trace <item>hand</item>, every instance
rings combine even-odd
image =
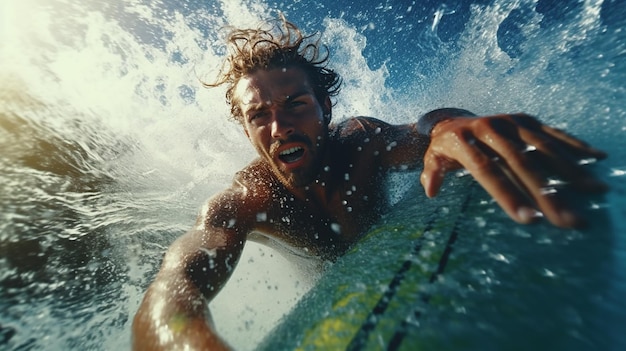
[[[605,191],[606,186],[595,178],[581,166],[581,160],[606,158],[606,154],[559,130],[543,124],[533,117],[523,114],[514,114],[474,118],[455,118],[447,119],[436,124],[431,133],[431,141],[424,157],[424,169],[421,176],[421,182],[425,189],[427,196],[432,197],[436,195],[447,172],[464,168],[481,184],[511,218],[520,223],[530,223],[543,216],[558,227],[579,227],[585,223],[564,201],[564,192],[569,186],[582,191]]]

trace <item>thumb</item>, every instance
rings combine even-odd
[[[446,169],[443,163],[439,158],[435,157],[428,157],[424,162],[424,168],[422,172],[420,177],[420,181],[424,189],[427,196],[431,198],[436,196],[443,182],[444,176],[445,178]]]

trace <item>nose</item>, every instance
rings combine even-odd
[[[283,139],[285,138],[294,132],[294,127],[292,122],[290,118],[283,113],[277,112],[273,114],[273,118],[271,126],[271,131],[273,139]]]

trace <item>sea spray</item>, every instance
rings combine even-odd
[[[175,238],[193,226],[195,216],[206,199],[229,184],[235,172],[256,156],[238,125],[229,121],[223,88],[203,89],[201,81],[209,81],[224,55],[223,40],[226,25],[255,27],[260,20],[275,17],[278,10],[309,32],[318,29],[329,42],[331,66],[344,76],[345,84],[332,113],[335,121],[354,115],[371,115],[395,123],[411,122],[427,110],[447,106],[466,108],[480,114],[519,111],[529,112],[609,151],[612,157],[592,169],[613,187],[606,204],[617,218],[624,218],[624,152],[619,141],[626,128],[624,53],[626,49],[625,10],[615,1],[570,2],[557,8],[548,6],[549,1],[504,1],[438,4],[365,2],[351,4],[329,1],[286,2],[236,1],[144,1],[10,0],[3,2],[0,38],[0,204],[2,211],[0,230],[0,323],[17,331],[1,348],[92,349],[129,348],[130,324],[144,291],[158,269],[164,251]],[[296,270],[279,271],[286,264],[270,251],[250,245],[226,290],[216,301],[214,317],[227,340],[239,349],[250,349],[308,287]],[[403,177],[394,190],[399,199],[409,189],[422,190]],[[623,257],[626,249],[619,239],[615,247],[616,257]],[[616,228],[626,228],[617,219]]]

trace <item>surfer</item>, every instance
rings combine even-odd
[[[173,243],[165,255],[161,269],[147,291],[133,322],[133,349],[138,350],[181,349],[228,349],[211,325],[208,303],[227,281],[239,259],[246,240],[256,240],[286,253],[332,260],[346,251],[380,216],[387,206],[384,182],[389,172],[422,169],[420,180],[428,197],[436,196],[447,172],[465,169],[484,187],[512,219],[521,223],[531,223],[543,217],[558,227],[578,227],[584,222],[565,202],[562,195],[572,188],[585,191],[600,191],[605,187],[580,166],[579,159],[603,159],[606,154],[523,113],[477,117],[468,111],[454,108],[437,109],[424,115],[416,123],[393,125],[374,118],[358,117],[332,124],[332,99],[339,91],[341,78],[326,66],[328,56],[316,37],[304,36],[296,26],[283,19],[273,30],[253,29],[233,29],[228,38],[229,53],[219,79],[208,86],[227,85],[226,97],[233,118],[239,122],[260,157],[235,175],[232,185],[209,200],[192,229]],[[555,176],[567,183],[556,191],[546,191]]]

